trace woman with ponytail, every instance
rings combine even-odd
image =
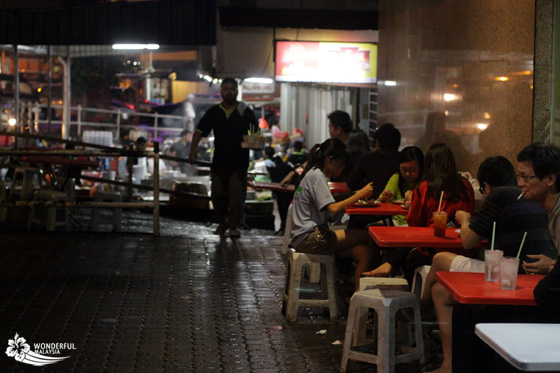
[[[357,262],[355,273],[355,288],[358,288],[360,274],[369,268],[373,253],[370,246],[372,242],[365,229],[330,231],[328,227],[329,215],[334,216],[344,212],[346,208],[359,200],[370,197],[373,191],[371,182],[370,183],[350,197],[337,203],[329,190],[328,179],[340,175],[349,159],[349,155],[344,144],[340,140],[331,138],[320,144],[315,145],[310,151],[307,164],[302,174],[300,183],[296,187],[293,204],[293,227],[291,233],[291,243],[297,252],[322,255],[334,255],[340,257],[354,258]]]

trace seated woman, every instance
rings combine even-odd
[[[402,149],[399,155],[399,173],[395,173],[389,180],[384,190],[377,199],[382,202],[391,202],[406,199],[409,204],[412,195],[412,191],[418,184],[423,173],[424,163],[424,155],[418,147],[410,146]],[[384,263],[373,270],[362,274],[363,276],[372,277],[385,277],[393,275],[400,267],[404,262],[411,248],[392,248],[383,251]],[[395,226],[408,226],[406,216],[401,215],[393,216],[393,222]]]
[[[548,217],[545,210],[538,204],[529,202],[522,198],[518,200],[521,191],[517,184],[516,174],[513,166],[504,156],[490,157],[482,162],[477,173],[481,193],[485,198],[479,214],[471,221],[471,214],[461,210],[456,213],[456,220],[461,226],[461,240],[465,249],[472,249],[484,238],[492,240],[493,223],[496,222],[495,239],[495,248],[503,251],[505,256],[516,256],[524,233],[528,233],[520,256],[521,260],[527,260],[527,255],[543,254],[552,258],[557,254],[548,227]],[[456,302],[444,288],[436,282],[435,276],[438,271],[484,272],[484,261],[470,258],[448,252],[441,252],[434,257],[430,271],[427,276],[421,301],[423,311],[434,305],[438,319],[443,350],[443,364],[436,372],[451,372],[451,361],[452,339],[451,324],[453,307]],[[524,273],[521,266],[520,273]]]
[[[373,193],[372,184],[370,183],[350,197],[340,202],[335,202],[328,184],[328,178],[338,176],[342,173],[349,156],[345,146],[340,140],[331,138],[320,144],[315,145],[310,151],[307,164],[302,176],[300,184],[296,188],[293,203],[293,223],[291,245],[299,252],[322,255],[331,255],[352,258],[357,261],[355,273],[355,286],[357,291],[359,283],[359,276],[370,264],[373,252],[370,246],[372,241],[365,229],[357,230],[341,230],[331,231],[328,227],[329,214],[336,215],[344,212],[347,207],[355,203],[360,199],[368,198]]]
[[[455,211],[463,210],[473,214],[475,202],[473,188],[468,180],[458,174],[454,155],[450,148],[444,143],[435,143],[428,148],[425,157],[425,172],[419,185],[412,193],[410,208],[407,218],[409,226],[428,227],[433,227],[433,213],[439,210],[447,212],[448,220],[447,227],[453,227],[459,226],[456,220]],[[411,283],[415,268],[425,265],[431,265],[432,259],[436,252],[445,251],[457,251],[448,249],[420,248],[414,248],[407,257],[404,270],[406,279]],[[458,253],[462,253],[466,250],[459,250]]]

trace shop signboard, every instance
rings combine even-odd
[[[274,82],[269,83],[251,82],[243,81],[242,85],[243,93],[244,94],[271,94],[275,92],[275,86]]]
[[[275,80],[282,82],[313,82],[336,83],[364,83],[369,84],[376,83],[377,67],[377,44],[371,43],[314,42],[284,41],[276,41],[276,67]]]

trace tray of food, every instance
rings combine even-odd
[[[367,200],[361,199],[359,200],[351,206],[354,207],[379,207],[379,202],[377,201],[371,200]]]

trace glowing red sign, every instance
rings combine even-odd
[[[288,82],[320,82],[343,83],[376,83],[377,45],[372,43],[345,43],[323,42],[298,42],[276,41],[276,80]]]

